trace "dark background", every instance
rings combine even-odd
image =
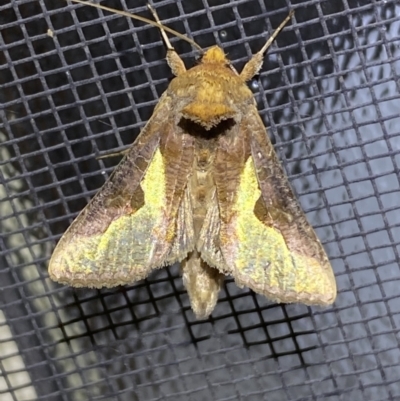
[[[336,275],[339,294],[333,307],[325,308],[274,304],[246,289],[240,289],[228,278],[210,320],[195,321],[176,266],[156,271],[146,280],[131,286],[100,291],[68,288],[49,281],[46,265],[57,240],[109,175],[119,158],[96,159],[99,155],[120,150],[132,143],[173,76],[165,61],[166,51],[157,28],[86,6],[74,5],[61,0],[0,0],[0,400],[261,400],[276,401],[289,400],[366,401],[400,400],[400,272],[399,267],[400,219],[399,157],[400,141],[400,5],[395,1],[260,1],[169,1],[153,1],[163,23],[193,38],[203,49],[218,43],[239,70],[293,8],[295,15],[267,53],[260,74],[250,83],[262,117],[301,204],[324,245]],[[152,18],[143,0],[114,0],[101,3]],[[188,67],[195,63],[198,53],[179,38],[170,39]]]

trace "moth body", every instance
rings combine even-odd
[[[76,219],[58,243],[49,265],[50,277],[56,281],[78,287],[109,287],[133,283],[146,277],[154,269],[181,261],[183,279],[194,312],[198,318],[206,318],[213,311],[225,275],[231,275],[240,287],[246,286],[276,302],[300,302],[310,305],[329,305],[336,298],[336,284],[330,264],[322,246],[296,200],[257,111],[253,96],[246,83],[261,67],[262,53],[255,54],[239,75],[228,61],[222,49],[215,45],[205,53],[200,64],[188,70],[170,46],[167,60],[176,76],[162,96],[152,116],[124,158],[103,187]]]

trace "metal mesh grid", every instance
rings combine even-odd
[[[326,248],[337,277],[339,296],[332,309],[310,308],[300,305],[275,305],[228,280],[210,320],[195,322],[176,266],[156,271],[148,279],[133,286],[108,290],[72,290],[49,281],[46,266],[57,239],[106,179],[118,160],[96,159],[98,155],[132,143],[172,77],[165,60],[165,49],[157,29],[88,7],[68,4],[61,0],[0,1],[0,81],[1,85],[0,166],[0,400],[296,400],[400,400],[399,367],[400,282],[399,135],[400,6],[394,1],[200,1],[154,1],[162,22],[196,40],[204,48],[216,43],[222,46],[239,70],[292,8],[297,14],[269,51],[259,76],[250,84],[270,135],[304,209]],[[148,16],[146,1],[114,1],[103,4]],[[194,63],[196,52],[178,38],[171,41],[188,66]]]

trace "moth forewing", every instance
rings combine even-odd
[[[246,65],[240,75],[233,69],[221,48],[214,46],[205,52],[199,65],[187,70],[166,37],[168,63],[176,76],[162,97],[148,123],[105,185],[76,219],[58,243],[49,264],[50,277],[56,281],[78,287],[109,287],[131,283],[144,278],[154,269],[178,261],[182,262],[183,280],[197,318],[206,318],[214,309],[224,274],[232,275],[239,286],[245,286],[278,302],[297,302],[326,305],[335,301],[336,283],[326,254],[295,198],[256,109],[252,93],[245,84],[260,68],[263,54],[277,33],[275,33],[261,50]],[[292,14],[277,29],[281,30]]]
[[[236,212],[235,217],[220,229],[222,233],[235,232],[238,238],[232,241],[229,237],[221,247],[228,266],[234,266],[230,272],[239,286],[246,286],[261,294],[277,302],[299,302],[311,305],[330,305],[336,297],[336,284],[332,270],[325,252],[314,231],[308,222],[294,195],[255,107],[250,105],[242,122],[251,133],[247,139],[250,147],[250,155],[245,164],[234,205]]]

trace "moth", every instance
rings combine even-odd
[[[50,260],[49,273],[52,280],[75,287],[112,287],[134,283],[147,277],[153,270],[177,262],[181,263],[183,281],[188,293],[192,309],[198,319],[207,318],[214,310],[225,275],[232,276],[239,287],[247,287],[273,301],[287,303],[297,302],[309,305],[330,305],[336,298],[336,283],[327,255],[296,199],[259,115],[253,95],[246,84],[261,68],[264,52],[290,18],[291,13],[260,51],[252,57],[239,74],[219,46],[214,46],[205,51],[199,64],[187,70],[182,60],[171,45],[163,29],[161,31],[168,49],[167,61],[175,77],[159,101],[151,117],[136,140],[105,184],[75,220],[59,241]],[[162,26],[154,12],[158,27]]]

